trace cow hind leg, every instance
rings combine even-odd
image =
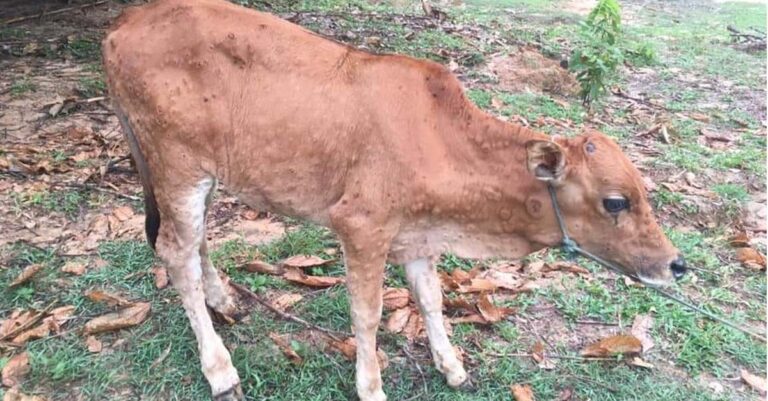
[[[467,380],[468,376],[462,364],[456,356],[455,350],[450,343],[443,323],[442,302],[442,294],[439,279],[433,264],[428,259],[420,259],[405,264],[406,276],[426,324],[427,332],[434,363],[438,371],[444,374],[449,385],[454,388],[461,387]]]
[[[226,280],[221,278],[213,264],[209,255],[205,235],[204,233],[199,248],[202,270],[203,290],[205,294],[206,302],[208,306],[218,313],[232,317],[239,313],[230,288],[227,284]],[[206,215],[216,189],[215,180],[205,197],[205,213]]]
[[[231,362],[230,354],[215,331],[206,307],[206,297],[203,280],[203,266],[200,249],[204,240],[205,208],[205,200],[213,185],[213,179],[204,179],[195,185],[183,189],[173,186],[173,190],[164,190],[160,187],[155,188],[156,193],[165,195],[157,199],[162,217],[156,246],[158,255],[167,266],[173,284],[180,296],[185,311],[196,338],[201,362],[201,370],[209,383],[215,401],[233,401],[242,399],[239,377]]]

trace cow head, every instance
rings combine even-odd
[[[527,153],[528,169],[537,179],[551,183],[556,189],[558,202],[570,235],[582,248],[616,264],[629,274],[635,275],[648,284],[660,285],[669,283],[674,278],[681,278],[686,269],[684,260],[659,227],[651,209],[640,173],[611,138],[597,132],[589,132],[573,138],[559,138],[553,141],[531,141],[527,143]],[[545,228],[547,238],[559,238],[559,227],[552,212],[541,215],[541,226]],[[540,203],[542,195],[537,195]]]

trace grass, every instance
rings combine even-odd
[[[31,92],[36,90],[37,86],[35,83],[28,78],[25,78],[14,81],[10,87],[10,92],[13,97],[18,97],[26,93]]]
[[[56,191],[49,191],[22,192],[13,193],[11,196],[14,202],[14,209],[17,214],[27,208],[37,208],[47,213],[57,212],[61,212],[70,219],[75,219],[88,207],[89,195],[87,192],[72,190]]]

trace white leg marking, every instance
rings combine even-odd
[[[221,278],[212,263],[208,254],[206,241],[204,237],[200,248],[200,252],[202,271],[203,286],[207,304],[212,308],[218,312],[230,316],[237,312],[237,308],[231,295],[228,286]]]
[[[200,246],[204,238],[204,221],[205,199],[211,188],[212,180],[204,180],[185,199],[177,199],[168,221],[161,222],[161,233],[158,239],[158,255],[166,262],[174,286],[178,292],[196,338],[200,355],[202,370],[211,387],[213,395],[218,395],[238,386],[240,381],[229,354],[221,339],[216,333],[206,308],[202,277]]]
[[[405,264],[406,276],[426,324],[432,355],[436,368],[445,375],[448,383],[452,387],[457,387],[464,383],[468,376],[461,363],[456,357],[454,349],[450,343],[443,323],[442,302],[442,294],[439,279],[432,263],[426,259],[419,259]]]

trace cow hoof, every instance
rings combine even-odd
[[[476,388],[475,384],[465,372],[464,376],[463,381],[457,383],[453,382],[453,384],[449,379],[448,383],[450,387],[456,390],[464,392],[475,392]]]
[[[244,401],[244,396],[240,384],[237,384],[228,390],[213,397],[213,401]]]
[[[460,368],[450,372],[446,375],[446,379],[449,386],[455,389],[462,389],[471,382],[468,375],[464,369],[460,367]]]

